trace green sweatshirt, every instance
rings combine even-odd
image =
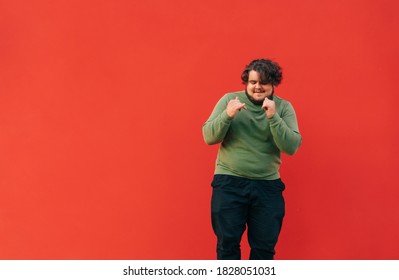
[[[238,176],[252,179],[267,180],[280,179],[279,168],[281,162],[280,155],[280,151],[293,156],[301,144],[302,138],[299,132],[295,111],[290,103],[275,95],[273,99],[276,105],[276,113],[272,118],[268,119],[264,110],[260,105],[255,105],[249,100],[244,91],[240,91],[224,95],[216,105],[211,115],[202,128],[205,142],[209,145],[217,144],[221,142],[216,162],[215,174],[224,174]],[[246,109],[241,109],[234,118],[230,118],[226,112],[226,107],[229,101],[238,97],[241,102],[246,104]]]

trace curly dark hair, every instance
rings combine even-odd
[[[253,70],[260,73],[261,83],[264,84],[272,84],[273,86],[277,86],[281,83],[282,77],[282,72],[281,68],[278,63],[272,61],[268,59],[255,59],[248,65],[246,67],[241,76],[242,82],[245,86],[248,82],[249,72]]]

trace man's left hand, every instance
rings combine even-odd
[[[269,99],[266,97],[263,103],[262,108],[265,110],[267,118],[272,118],[276,112],[275,103],[274,101]]]

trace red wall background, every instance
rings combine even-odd
[[[399,161],[397,107],[399,96],[397,89],[399,59],[398,2],[393,0],[339,1],[244,1],[122,0],[114,1],[74,0],[6,1],[0,0],[0,259],[215,259],[215,241],[210,222],[210,185],[218,146],[208,146],[203,142],[201,128],[217,101],[224,93],[242,89],[240,74],[246,64],[254,58],[265,57],[277,60],[284,69],[284,81],[275,93],[291,101],[296,109],[304,144],[294,157],[284,156],[281,172],[286,185],[287,213],[276,255],[277,259],[399,259],[399,183]],[[244,258],[249,247],[243,242]]]

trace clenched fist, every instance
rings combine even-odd
[[[272,118],[276,112],[275,103],[274,101],[269,99],[266,97],[263,102],[262,108],[266,111],[266,114],[267,118]]]

